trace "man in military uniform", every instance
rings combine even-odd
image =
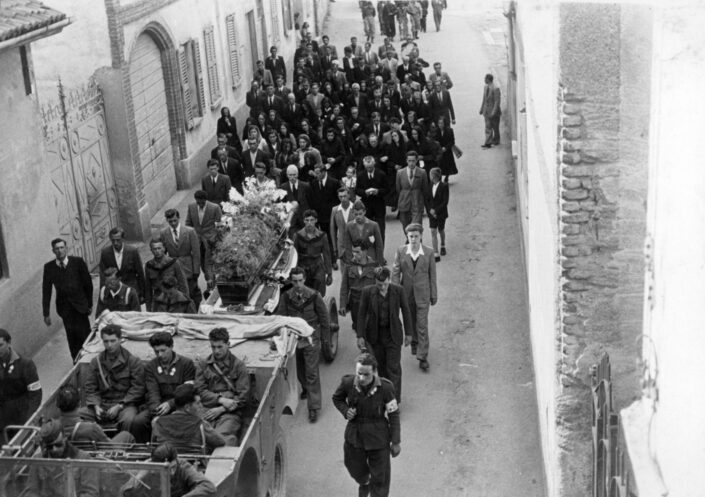
[[[64,479],[66,472],[63,466],[42,466],[37,464],[30,466],[26,487],[23,493],[24,497],[65,497],[66,483]],[[64,433],[60,421],[52,419],[42,426],[39,432],[43,458],[87,460],[91,458],[89,454],[71,445]],[[75,495],[82,497],[99,497],[98,472],[95,468],[82,467],[72,472],[75,491]]]
[[[59,420],[61,422],[65,437],[70,442],[94,442],[122,444],[127,444],[134,443],[135,439],[133,435],[126,431],[122,431],[116,434],[111,440],[97,423],[88,421],[82,421],[79,414],[80,395],[77,389],[73,385],[67,384],[60,388],[57,394],[56,400],[56,404],[61,413]]]
[[[219,327],[210,331],[209,338],[212,352],[204,362],[198,365],[197,369],[195,386],[203,405],[206,409],[203,418],[214,426],[215,430],[225,438],[227,446],[238,446],[238,436],[243,420],[243,412],[251,400],[251,388],[249,376],[244,362],[231,353],[229,349],[229,334],[225,328]]]
[[[349,309],[351,314],[353,331],[357,329],[358,312],[360,301],[360,296],[363,288],[370,285],[374,285],[375,281],[375,269],[380,265],[368,256],[363,246],[364,242],[361,240],[356,240],[352,242],[352,258],[349,264],[343,267],[340,291],[340,303],[339,314],[344,317]]]
[[[392,382],[384,378],[380,378],[377,372],[377,362],[372,354],[364,353],[357,357],[355,375],[345,375],[332,397],[335,406],[348,422],[345,431],[344,454],[344,463],[350,474],[359,485],[358,496],[363,497],[387,497],[389,493],[391,470],[390,453],[393,458],[401,452],[399,411]]]
[[[11,335],[4,329],[0,329],[0,443],[7,443],[4,439],[4,428],[8,425],[23,425],[33,413],[39,408],[42,397],[42,390],[38,377],[36,367],[32,360],[21,357],[11,348]]]
[[[145,367],[146,402],[150,412],[153,416],[162,416],[172,411],[174,407],[174,391],[180,384],[194,384],[196,371],[193,361],[189,358],[176,354],[173,349],[174,345],[173,337],[167,332],[158,332],[149,337],[149,343],[153,350],[156,357],[148,362]]]
[[[326,286],[332,284],[332,268],[329,244],[327,235],[316,227],[318,216],[316,210],[310,209],[304,212],[304,228],[295,233],[294,246],[298,253],[300,264],[306,271],[306,286],[318,291],[323,297],[326,293]]]
[[[139,443],[148,441],[149,421],[149,412],[137,410],[144,398],[145,391],[144,380],[144,371],[141,360],[121,346],[122,328],[116,324],[108,324],[100,332],[105,350],[91,360],[84,387],[86,396],[86,407],[79,410],[81,417],[86,420],[102,423],[116,423],[119,430],[130,431]]]
[[[301,398],[308,398],[309,420],[312,423],[316,422],[321,405],[321,390],[319,370],[319,362],[321,346],[321,340],[326,347],[330,339],[330,326],[328,312],[322,297],[319,293],[305,285],[305,271],[299,267],[291,269],[290,279],[294,286],[281,295],[277,314],[286,316],[299,317],[303,319],[315,330],[311,338],[299,338],[296,352],[297,376],[302,388]]]

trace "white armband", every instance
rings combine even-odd
[[[41,385],[39,381],[37,381],[32,383],[27,386],[27,390],[31,392],[37,391],[41,390]]]
[[[388,414],[391,413],[398,411],[398,404],[396,400],[397,399],[391,399],[386,405],[386,411]]]

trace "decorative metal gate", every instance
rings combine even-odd
[[[100,249],[109,243],[108,231],[118,223],[118,203],[112,174],[105,121],[105,114],[102,95],[95,81],[91,79],[85,87],[69,91],[58,81],[58,103],[42,106],[43,131],[47,152],[46,170],[52,179],[53,212],[49,214],[55,218],[57,236],[67,239],[70,254],[82,256],[91,269],[99,264]]]
[[[593,401],[592,410],[593,458],[593,497],[636,497],[635,489],[630,486],[630,475],[628,454],[620,447],[620,427],[619,415],[613,411],[612,398],[611,369],[609,355],[605,353],[598,364],[592,367],[592,397]]]

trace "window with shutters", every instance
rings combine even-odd
[[[280,41],[280,35],[279,16],[278,9],[277,0],[270,0],[271,20],[272,38],[275,43]]]
[[[291,12],[291,0],[281,0],[282,10],[282,17],[284,25],[284,32],[286,36],[289,36],[289,32],[293,29],[293,24]]]
[[[219,103],[222,97],[221,85],[218,70],[217,63],[216,50],[213,25],[204,30],[204,42],[206,58],[206,62],[208,77],[209,94],[210,96],[211,108],[215,108]]]
[[[236,27],[235,14],[231,14],[226,17],[226,28],[230,66],[232,78],[232,87],[237,88],[241,84],[243,79],[242,72],[241,62],[239,54],[239,47],[240,43],[239,39],[239,35]]]
[[[182,96],[184,107],[186,128],[190,130],[200,123],[200,119],[204,114],[206,105],[204,84],[200,50],[198,41],[192,39],[183,44],[179,50],[178,54],[182,92]]]

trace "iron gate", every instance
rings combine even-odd
[[[593,478],[593,497],[636,497],[635,489],[630,486],[630,475],[628,455],[620,445],[620,426],[619,415],[613,411],[612,398],[611,369],[609,355],[605,353],[598,364],[591,367],[592,381],[592,392]]]
[[[101,249],[109,242],[108,231],[118,223],[118,207],[110,160],[105,121],[105,114],[102,95],[95,80],[91,79],[83,88],[68,90],[58,80],[58,102],[42,106],[43,131],[47,154],[46,170],[52,181],[53,211],[50,215],[55,218],[57,235],[68,240],[69,253],[83,257],[90,269],[98,265]]]

